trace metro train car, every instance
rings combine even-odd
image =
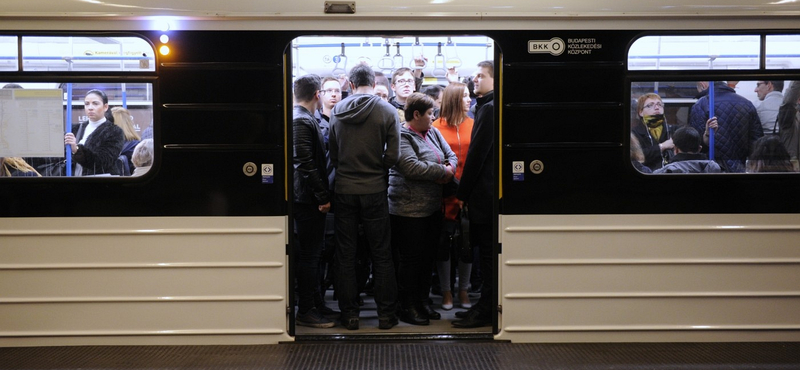
[[[74,0],[4,0],[0,12],[0,97],[0,158],[26,158],[41,176],[0,176],[0,346],[219,344],[264,344],[307,340],[480,339],[519,342],[597,342],[800,341],[800,178],[797,173],[797,111],[800,71],[800,7],[795,0],[765,1],[720,0],[708,5],[682,0],[660,2],[472,0],[342,1]],[[480,61],[493,60],[495,86],[494,179],[495,292],[491,327],[453,330],[447,322],[419,330],[400,326],[384,331],[298,328],[295,322],[292,185],[292,81],[308,72],[338,77],[360,62],[385,75],[424,56],[424,85],[447,84],[446,69],[456,67],[459,79],[468,80]],[[790,122],[771,133],[759,126],[756,136],[735,136],[748,150],[761,135],[779,135],[793,169],[785,172],[724,171],[720,173],[655,174],[638,171],[630,153],[638,144],[630,132],[642,123],[636,99],[650,92],[662,100],[665,131],[708,119],[695,109],[705,100],[698,82],[725,85],[753,112],[763,104],[757,90],[770,81],[783,82],[779,115]],[[87,117],[82,98],[91,89],[105,90],[111,106],[127,107],[138,135],[153,138],[154,152],[150,169],[142,176],[111,175],[107,168],[92,176],[74,176],[63,136]],[[720,95],[711,107],[726,110]],[[721,159],[727,149],[712,145]]]

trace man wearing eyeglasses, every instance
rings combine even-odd
[[[764,134],[770,134],[777,135],[779,130],[776,121],[779,109],[783,100],[783,93],[784,81],[757,81],[755,91],[758,97],[761,102],[756,109],[761,122]]]
[[[423,78],[419,77],[415,77],[414,73],[410,68],[402,67],[404,68],[399,68],[393,72],[391,82],[391,87],[394,92],[394,96],[389,101],[398,111],[401,123],[405,122],[404,111],[407,98],[417,90],[418,82],[420,86]],[[421,74],[421,69],[417,72]]]
[[[329,190],[334,188],[335,169],[330,161],[329,142],[330,119],[332,110],[336,103],[343,99],[341,85],[339,79],[332,77],[325,77],[322,81],[320,93],[320,99],[321,105],[315,112],[315,117],[319,123],[320,130],[323,136],[327,169],[327,178],[329,185]],[[333,207],[331,207],[331,211],[326,214],[325,237],[325,241],[321,257],[320,280],[320,299],[317,308],[321,314],[327,318],[339,318],[339,313],[327,307],[324,303],[324,299],[326,288],[333,279],[333,254],[335,249],[334,234],[334,220]]]

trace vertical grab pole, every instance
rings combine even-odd
[[[715,96],[714,91],[714,81],[709,81],[709,90],[708,94],[709,98],[709,119],[715,116],[714,105]],[[714,135],[714,129],[709,127],[709,160],[714,160],[714,142],[715,144]]]
[[[65,134],[71,132],[72,128],[72,83],[67,83],[67,100],[66,111],[65,130]],[[66,156],[66,176],[71,178],[72,174],[72,157],[71,148],[70,144],[65,146]]]
[[[127,109],[127,98],[126,83],[122,83],[121,86],[121,90],[122,102],[123,108]]]

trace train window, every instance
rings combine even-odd
[[[635,41],[629,51],[628,61],[631,78],[631,164],[642,173],[800,173],[798,158],[800,151],[796,138],[798,125],[795,118],[795,106],[800,103],[800,82],[792,80],[789,74],[781,78],[766,70],[800,68],[800,35],[719,35],[715,36],[646,36]],[[707,79],[695,72],[693,80],[674,80],[676,70],[731,70],[729,75],[709,74]],[[747,74],[747,80],[735,76],[745,74],[734,70],[756,70]],[[652,79],[667,70],[662,81]],[[764,74],[763,80],[757,80],[754,74]]]
[[[18,38],[15,36],[0,36],[0,71],[18,71]]]
[[[141,72],[151,72],[155,70],[153,45],[138,37],[117,37],[95,36],[78,37],[72,36],[23,36],[22,41],[23,71],[112,71]]]
[[[484,36],[432,36],[416,37],[410,36],[368,37],[360,36],[340,37],[322,36],[318,37],[308,36],[295,39],[292,43],[293,78],[309,73],[314,73],[323,77],[344,75],[358,63],[365,63],[380,75],[390,78],[393,71],[402,67],[415,67],[415,58],[422,56],[425,61],[423,65],[424,85],[447,85],[447,68],[456,67],[460,79],[468,77],[477,67],[477,62],[494,59],[493,40]]]
[[[628,70],[728,70],[735,69],[746,70],[759,68],[760,58],[760,35],[708,35],[706,36],[648,36],[637,39],[629,49],[628,62]]]
[[[796,69],[800,68],[800,35],[766,35],[766,69]]]
[[[153,87],[151,83],[90,82],[12,83],[0,82],[0,173],[0,177],[137,176],[143,174],[152,164]],[[64,145],[69,133],[77,137],[79,152],[73,153],[70,145]],[[103,117],[113,122],[112,127],[90,125],[90,121],[102,121]],[[92,136],[98,132],[115,132],[103,137],[108,139],[100,142]],[[113,147],[116,154],[105,156],[105,147]],[[107,105],[101,103],[107,98]]]
[[[764,80],[730,81],[640,81],[631,83],[631,163],[642,173],[713,173],[798,172],[797,150],[791,151],[784,141],[785,135],[780,135],[781,125],[777,118],[785,94],[795,94],[793,99],[797,100],[797,88],[790,90],[791,81],[778,80],[774,81]],[[709,105],[713,98],[715,111],[712,116],[717,117],[716,128],[708,129]],[[714,83],[714,95],[709,94],[709,86]]]

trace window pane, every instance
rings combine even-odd
[[[729,36],[709,35],[707,36],[648,36],[636,40],[629,50],[628,63],[628,70],[743,70],[759,68],[760,45],[760,38],[756,35],[737,35]]]
[[[151,45],[142,39],[135,37],[53,37],[27,36],[22,38],[23,50],[23,71],[74,71],[78,72],[99,71],[116,71],[140,72],[155,71],[154,52]]]
[[[32,83],[18,82],[19,88],[0,89],[0,141],[0,157],[11,158],[4,166],[14,165],[8,172],[0,176],[30,176],[31,171],[22,171],[19,163],[25,163],[43,176],[66,176],[65,133],[70,132],[80,139],[92,140],[91,133],[84,138],[81,134],[86,132],[90,115],[85,108],[85,99],[88,91],[95,89],[100,90],[108,97],[107,116],[115,117],[114,124],[120,127],[125,134],[122,147],[114,149],[121,151],[118,157],[101,158],[97,156],[84,156],[85,163],[73,161],[72,176],[78,176],[77,164],[84,166],[81,176],[129,176],[145,164],[135,154],[134,150],[139,142],[152,136],[153,108],[152,101],[152,83]],[[104,143],[92,143],[89,147],[100,148]]]
[[[768,35],[766,38],[766,65],[767,69],[795,69],[800,68],[800,35]]]
[[[709,117],[709,104],[711,100],[707,88],[710,81],[671,81],[663,82],[639,81],[631,83],[631,160],[633,165],[643,173],[711,173],[798,172],[799,167],[796,155],[789,152],[781,139],[780,133],[781,127],[777,122],[777,114],[783,100],[780,91],[788,91],[788,81],[751,81],[715,81],[713,105],[718,127],[714,130],[706,130],[706,122]],[[713,141],[714,152],[709,150]],[[682,132],[688,130],[693,133]]]
[[[0,36],[0,71],[18,71],[18,38],[15,36]]]

